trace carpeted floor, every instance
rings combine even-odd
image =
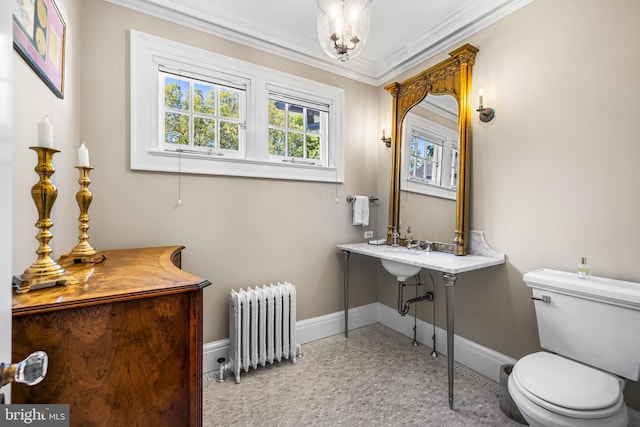
[[[503,415],[499,407],[498,396],[499,385],[463,366],[455,365],[454,410],[449,410],[447,395],[447,358],[441,355],[436,358],[431,357],[429,348],[424,346],[413,347],[410,339],[380,324],[375,324],[351,331],[348,339],[338,335],[302,345],[302,356],[295,365],[287,361],[241,373],[240,385],[231,377],[219,384],[211,374],[204,378],[203,409],[204,426],[466,426],[522,426]]]

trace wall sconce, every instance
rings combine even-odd
[[[481,122],[489,122],[494,119],[495,115],[495,109],[490,107],[484,107],[483,100],[484,90],[480,88],[479,93],[479,106],[477,110],[475,110],[479,112],[479,117]]]
[[[382,136],[381,140],[386,146],[390,148],[391,146],[391,137],[386,137],[385,134],[385,126],[383,123],[382,128]]]

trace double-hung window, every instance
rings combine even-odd
[[[142,170],[334,182],[344,182],[344,93],[342,89],[132,30],[131,38],[131,169]]]
[[[401,189],[408,191],[452,199],[456,198],[458,175],[458,132],[421,117],[410,112],[403,122],[403,154]]]

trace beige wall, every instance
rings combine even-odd
[[[640,254],[640,199],[636,188],[640,180],[640,169],[637,165],[640,154],[640,81],[637,71],[640,67],[640,54],[636,46],[640,33],[636,20],[640,13],[640,2],[628,0],[610,2],[574,0],[570,1],[536,0],[503,20],[466,40],[480,49],[474,68],[472,106],[476,107],[478,88],[485,88],[485,104],[497,108],[496,119],[490,124],[481,124],[474,112],[472,127],[471,228],[484,230],[488,242],[494,249],[507,255],[506,265],[461,275],[456,286],[456,334],[517,358],[538,349],[538,337],[530,291],[522,281],[524,272],[543,267],[574,271],[581,257],[587,256],[594,274],[639,282],[640,274],[637,267]],[[379,299],[394,308],[397,300],[392,278],[382,275],[378,284]],[[436,312],[439,325],[444,326],[444,291],[441,282],[436,289],[437,297]],[[634,383],[627,386],[627,403],[640,409],[640,387]],[[426,305],[418,310],[425,321],[431,320],[431,308]],[[446,57],[446,53],[429,62],[423,68]]]
[[[37,121],[47,113],[54,125],[55,145],[63,151],[55,157],[55,180],[60,192],[53,212],[54,256],[69,250],[76,243],[76,150],[81,141],[86,141],[96,170],[92,173],[91,241],[99,249],[174,244],[185,244],[184,269],[214,282],[205,292],[205,343],[226,337],[226,303],[229,289],[286,279],[298,285],[299,320],[342,310],[342,266],[335,244],[362,240],[362,228],[350,225],[350,208],[344,200],[346,194],[378,194],[380,207],[374,208],[372,229],[385,233],[388,193],[388,151],[379,140],[380,122],[389,123],[389,95],[381,88],[375,88],[97,0],[67,0],[59,2],[68,27],[66,100],[57,100],[14,52],[14,98],[13,271],[20,274],[34,259],[36,213],[28,192],[35,181],[35,156],[27,147],[35,144]],[[506,265],[461,275],[456,286],[456,333],[514,358],[538,349],[535,314],[521,274],[540,267],[574,270],[580,257],[587,256],[595,274],[640,282],[636,266],[640,248],[637,222],[640,206],[634,187],[640,180],[638,135],[640,131],[640,81],[637,77],[640,55],[634,46],[640,35],[635,19],[640,13],[640,3],[630,0],[606,3],[596,0],[538,0],[467,40],[480,49],[474,69],[473,106],[479,86],[485,88],[485,103],[498,109],[495,121],[485,126],[473,114],[471,228],[484,230],[490,246],[508,255]],[[175,174],[132,172],[129,168],[129,129],[128,34],[131,28],[346,88],[346,183],[328,184],[190,175],[182,177],[182,205],[174,210],[178,180]],[[378,301],[396,307],[396,282],[372,260],[352,256],[352,307]],[[436,275],[436,323],[444,327],[444,292],[440,277]],[[629,404],[640,409],[638,386],[633,383],[626,392]],[[419,317],[431,321],[430,303],[421,303]],[[422,69],[446,57],[446,52],[423,65]]]

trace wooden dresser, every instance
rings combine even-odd
[[[202,426],[202,305],[203,289],[211,283],[181,270],[181,246],[163,247],[104,251],[108,258],[100,264],[88,265],[77,264],[66,268],[80,281],[79,285],[41,289],[13,296],[13,360],[21,360],[35,350],[44,350],[49,355],[49,368],[46,379],[31,388],[19,383],[12,386],[12,403],[48,403],[70,404],[70,426]]]

